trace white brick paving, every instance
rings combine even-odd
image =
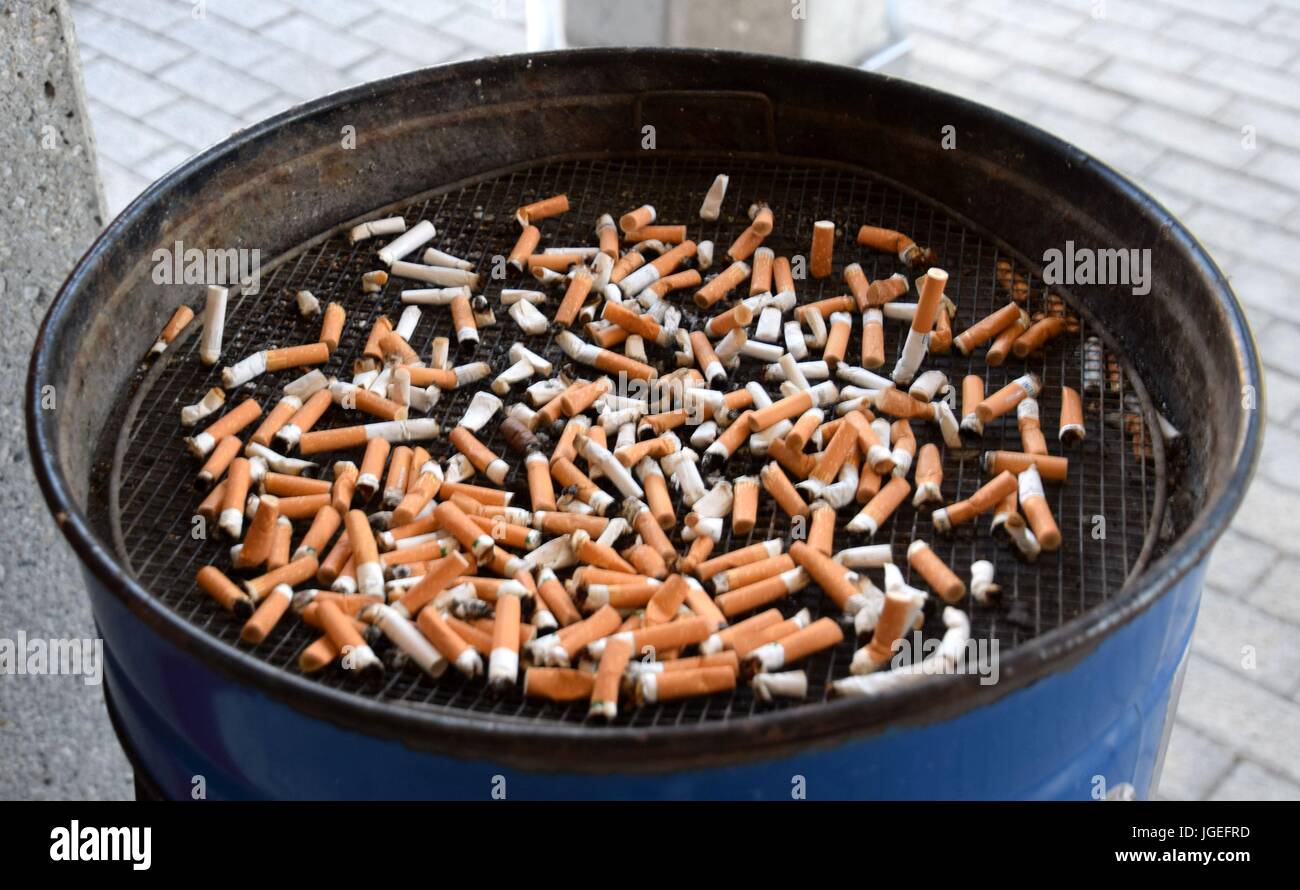
[[[1241,797],[1300,798],[1300,763],[1295,756],[1300,727],[1300,510],[1296,509],[1300,475],[1300,327],[1293,321],[1300,298],[1291,266],[1300,247],[1300,0],[1144,0],[901,0],[917,51],[895,65],[895,72],[1016,114],[1081,146],[1153,191],[1212,251],[1247,307],[1267,365],[1268,421],[1264,460],[1245,505],[1211,561],[1202,611],[1160,793],[1165,798],[1231,799]],[[327,91],[441,61],[523,49],[520,5],[483,0],[465,5],[439,0],[209,0],[199,19],[188,0],[73,0],[109,208],[115,213],[151,180],[231,131]],[[1242,668],[1243,646],[1254,646],[1255,668]],[[1254,128],[1255,149],[1243,147],[1243,126]]]

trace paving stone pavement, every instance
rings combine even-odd
[[[1300,374],[1293,362],[1300,349],[1296,282],[1285,265],[1300,249],[1300,0],[1252,0],[1219,4],[1188,0],[900,0],[915,46],[890,71],[999,108],[1070,140],[1143,185],[1190,226],[1229,276],[1253,323],[1266,365],[1268,426],[1260,472],[1242,510],[1211,561],[1204,601],[1159,795],[1166,798],[1223,799],[1265,797],[1300,799],[1300,600],[1296,582],[1300,571]],[[521,1],[459,3],[437,0],[72,0],[109,210],[115,214],[149,183],[183,159],[245,125],[319,94],[425,65],[524,49]],[[817,0],[809,15],[834,14],[831,3]]]

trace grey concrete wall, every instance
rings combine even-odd
[[[0,235],[0,379],[8,382],[0,396],[0,567],[0,639],[84,639],[96,636],[87,598],[71,552],[51,520],[30,471],[23,418],[23,398],[28,361],[40,322],[64,278],[107,220],[78,68],[72,21],[65,0],[0,0]],[[0,798],[120,798],[132,795],[131,773],[108,723],[100,688],[76,676],[0,674]]]

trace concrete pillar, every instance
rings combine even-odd
[[[0,161],[0,377],[6,387],[0,398],[0,561],[0,638],[15,641],[21,631],[29,639],[84,639],[97,637],[80,573],[71,552],[52,521],[30,471],[22,408],[28,363],[38,327],[62,281],[107,221],[83,94],[72,21],[66,0],[0,0]],[[132,796],[131,772],[108,722],[100,686],[86,684],[80,676],[0,676],[0,798],[120,798]]]

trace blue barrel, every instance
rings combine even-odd
[[[33,466],[51,510],[82,563],[107,656],[106,686],[115,727],[145,786],[163,797],[254,798],[695,798],[699,799],[960,798],[1083,799],[1150,792],[1157,779],[1192,635],[1206,559],[1240,502],[1255,466],[1262,427],[1262,378],[1255,346],[1238,302],[1212,261],[1175,219],[1134,185],[1064,142],[999,113],[916,85],[836,66],[713,51],[589,50],[475,61],[416,72],[326,97],[251,128],[167,175],[114,221],[73,271],[49,310],[32,358],[26,407]],[[96,448],[102,430],[123,423],[109,412],[180,294],[148,279],[150,251],[182,235],[199,244],[260,246],[274,256],[330,227],[429,188],[548,158],[637,149],[642,119],[659,119],[662,150],[765,153],[858,165],[904,187],[934,194],[972,226],[1003,235],[1025,257],[1071,239],[1153,248],[1159,258],[1152,292],[1138,301],[1085,295],[1082,309],[1099,321],[1147,384],[1154,405],[1183,435],[1169,474],[1168,527],[1156,558],[1105,602],[1003,654],[998,683],[984,686],[973,676],[930,677],[880,695],[682,726],[597,726],[398,707],[317,683],[218,640],[151,596],[115,555],[114,534],[91,484],[109,456]],[[367,150],[353,154],[327,151],[345,125],[355,127]],[[945,152],[935,134],[951,124],[961,133],[962,152]],[[41,396],[53,385],[58,409],[42,410]]]

